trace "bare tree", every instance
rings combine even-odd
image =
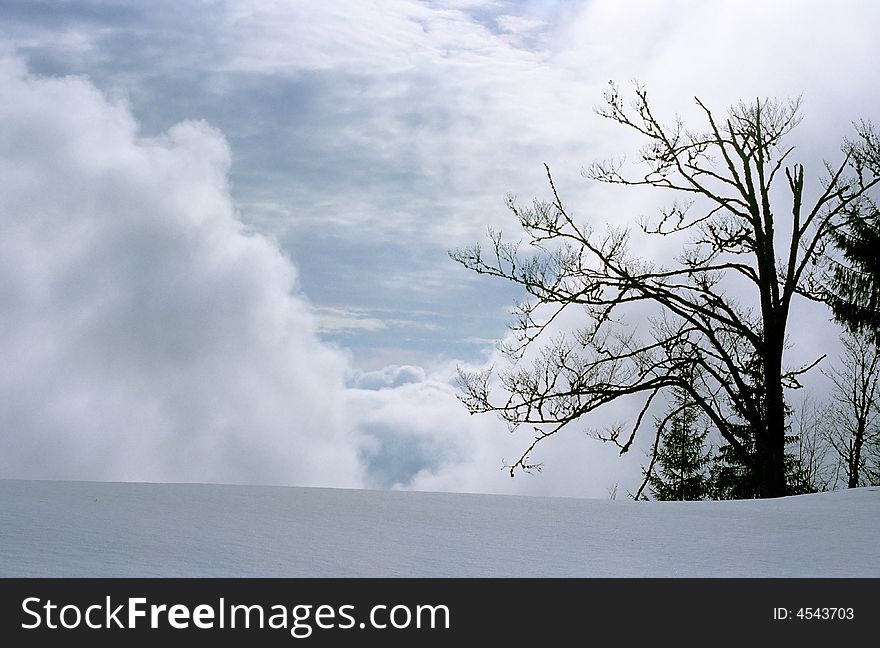
[[[842,159],[835,167],[826,164],[824,182],[808,204],[803,164],[788,163],[794,148],[782,146],[784,138],[799,122],[799,102],[756,101],[738,104],[721,121],[698,99],[706,123],[701,131],[688,130],[679,119],[668,126],[656,118],[643,88],[636,88],[633,106],[628,108],[612,83],[599,114],[639,134],[647,142],[639,154],[647,172],[628,176],[621,161],[596,162],[585,169],[586,177],[609,184],[663,189],[683,198],[640,227],[646,235],[690,237],[673,263],[667,267],[632,255],[629,228],[613,226],[600,233],[576,219],[563,202],[547,167],[551,199],[521,206],[510,196],[507,203],[526,235],[527,248],[490,229],[491,251],[486,254],[479,245],[451,252],[452,257],[470,270],[516,282],[530,297],[517,307],[512,343],[504,349],[511,363],[500,371],[460,372],[461,398],[472,413],[496,412],[514,428],[526,425],[536,433],[509,473],[536,468],[529,455],[539,443],[606,404],[625,397],[639,398],[634,423],[598,434],[625,453],[632,445],[653,401],[673,388],[681,389],[749,466],[762,497],[785,495],[786,387],[797,387],[797,377],[813,365],[785,369],[783,360],[791,301],[798,295],[818,300],[813,273],[830,231],[844,211],[855,208],[880,181],[880,168],[856,164],[863,141],[844,144]],[[648,332],[626,327],[627,308],[642,305],[657,308]],[[547,334],[556,320],[569,309],[582,309],[584,325],[568,333]],[[732,426],[735,419],[744,419],[754,436],[754,451],[744,447]],[[757,357],[758,386],[744,367]]]
[[[876,483],[877,466],[869,463],[870,452],[880,441],[880,351],[868,333],[850,333],[842,336],[843,350],[839,365],[826,372],[833,384],[834,416],[833,427],[829,430],[828,439],[838,456],[844,470],[848,487],[852,488]]]
[[[794,489],[804,492],[814,492],[832,490],[838,485],[840,478],[840,467],[832,447],[827,440],[834,421],[834,408],[817,401],[811,395],[806,394],[795,409],[791,418],[791,425],[796,451],[792,453],[793,469],[788,478],[799,481],[799,488]]]
[[[880,485],[880,438],[874,436],[867,444],[864,450],[866,458],[865,462],[864,479],[864,483],[872,485]]]

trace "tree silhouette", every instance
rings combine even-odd
[[[791,303],[798,296],[822,299],[816,264],[832,232],[847,212],[856,209],[880,180],[877,166],[864,163],[864,141],[846,143],[838,166],[828,168],[816,198],[807,202],[804,165],[789,162],[794,149],[782,143],[799,121],[799,102],[757,101],[735,105],[721,121],[698,99],[705,121],[702,130],[688,130],[678,118],[668,126],[656,118],[644,89],[636,87],[633,107],[628,107],[612,83],[599,114],[638,134],[646,142],[639,155],[646,171],[631,176],[621,160],[594,163],[584,170],[588,178],[609,184],[660,189],[682,197],[640,228],[646,236],[683,237],[680,254],[669,264],[660,264],[632,254],[630,229],[615,225],[602,232],[577,219],[563,202],[547,167],[551,199],[522,206],[511,196],[507,203],[525,234],[525,243],[506,240],[500,232],[490,230],[491,249],[487,253],[478,245],[451,252],[452,257],[470,270],[518,283],[530,297],[518,305],[505,367],[473,372],[460,370],[461,399],[472,413],[495,412],[515,429],[525,425],[536,433],[518,460],[509,466],[511,475],[540,466],[530,458],[536,446],[600,407],[620,399],[638,399],[630,427],[614,426],[596,436],[629,451],[656,396],[675,388],[685,393],[750,471],[763,498],[786,495],[786,387],[796,387],[798,376],[815,364],[787,369],[783,362]],[[573,331],[552,331],[563,312],[580,309],[583,325]],[[628,327],[627,313],[638,307],[654,307],[648,326]],[[744,365],[757,357],[761,397]],[[747,422],[748,440],[742,437],[739,417]]]
[[[699,413],[696,407],[688,401],[687,396],[679,390],[676,394],[671,412],[657,422],[659,441],[658,449],[652,453],[652,461],[645,473],[645,478],[653,497],[658,500],[703,500],[711,495],[708,469],[711,459],[711,451],[705,447],[709,429],[698,429]],[[634,498],[639,499],[643,489],[639,489]]]
[[[878,468],[874,463],[872,455],[880,441],[880,350],[867,334],[852,333],[842,337],[844,351],[837,366],[830,368],[826,373],[832,381],[832,395],[835,424],[828,434],[829,441],[840,459],[849,488],[879,483],[875,476]]]
[[[852,332],[872,335],[875,344],[880,343],[880,208],[867,196],[847,209],[844,225],[832,233],[835,246],[843,255],[843,261],[831,261],[831,277],[827,294],[827,299],[835,314],[836,319]],[[862,123],[859,127],[862,145],[855,148],[857,166],[876,169],[880,164],[880,143],[870,124]]]

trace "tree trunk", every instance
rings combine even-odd
[[[865,431],[865,426],[861,418],[858,422],[858,428],[852,446],[848,479],[848,488],[857,488],[859,484],[861,456],[861,452]]]
[[[784,339],[777,331],[777,326],[769,325],[766,329],[764,355],[765,407],[766,427],[758,437],[758,441],[764,436],[763,443],[758,443],[756,448],[759,472],[758,479],[759,493],[760,497],[781,497],[787,494],[785,462],[786,411],[784,395],[781,378],[782,372],[782,358]]]

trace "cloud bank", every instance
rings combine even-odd
[[[450,367],[429,376],[421,366],[390,366],[372,372],[353,369],[346,354],[318,339],[315,310],[297,288],[295,267],[271,239],[248,230],[238,218],[227,186],[231,155],[223,135],[203,122],[183,122],[158,137],[144,138],[126,105],[110,101],[85,78],[36,77],[13,58],[0,62],[0,190],[5,198],[0,208],[0,297],[0,353],[5,367],[0,382],[0,477],[139,481],[228,482],[500,492],[597,493],[594,476],[562,467],[550,480],[508,479],[501,470],[502,458],[514,456],[522,440],[509,436],[495,419],[469,417],[455,397]]]
[[[291,264],[270,239],[247,231],[236,216],[227,185],[231,154],[222,135],[203,122],[180,123],[158,138],[142,139],[127,107],[110,102],[83,78],[34,78],[12,59],[0,64],[0,169],[0,228],[0,293],[3,302],[0,347],[4,368],[0,382],[0,475],[5,477],[250,482],[362,485],[363,476],[353,433],[342,417],[346,358],[317,340],[309,306],[296,292],[296,274]]]

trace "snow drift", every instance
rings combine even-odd
[[[0,480],[0,577],[698,577],[880,577],[876,545],[880,532],[880,488],[867,488],[770,500],[710,502],[642,502],[439,493],[252,486]]]

